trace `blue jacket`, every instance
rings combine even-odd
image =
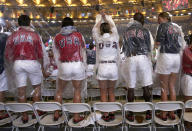
[[[6,43],[6,41],[8,37],[9,36],[3,33],[0,33],[0,75],[4,70],[4,54]]]
[[[149,52],[151,52],[151,45],[150,34],[148,30],[142,26],[142,24],[136,21],[134,21],[132,25],[127,28],[123,36],[123,51],[124,53],[127,57],[133,55],[133,54],[136,55],[148,55]]]
[[[181,33],[179,28],[171,22],[166,22],[168,23],[164,23],[160,24],[159,28],[158,29],[156,38],[156,42],[160,42],[160,53],[179,53],[181,48],[181,44],[180,46],[179,41],[178,39],[180,35],[181,37]]]

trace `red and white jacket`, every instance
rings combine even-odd
[[[186,47],[183,53],[182,65],[183,71],[185,74],[192,74],[192,48]]]
[[[81,33],[77,32],[76,30],[69,26],[70,27],[64,27],[60,30],[62,31],[56,35],[54,42],[56,48],[59,54],[59,56],[58,60],[61,62],[67,62],[82,61],[83,63],[83,58],[82,49],[85,48],[85,44],[84,39]]]
[[[42,41],[38,33],[34,32],[34,30],[29,27],[18,27],[20,28],[16,31],[11,34],[13,35],[10,35],[7,41],[5,52],[5,56],[9,61],[22,60],[34,60],[43,59],[42,42]]]

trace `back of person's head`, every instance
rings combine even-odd
[[[91,50],[94,48],[94,44],[90,44],[89,47],[90,51]]]
[[[70,26],[74,26],[74,24],[73,19],[72,19],[69,17],[65,17],[62,22],[62,27]]]
[[[105,33],[111,33],[111,29],[109,24],[105,22],[106,23],[102,23],[100,27],[101,36],[102,35]]]
[[[134,20],[135,20],[139,22],[143,25],[144,25],[144,15],[142,13],[138,12],[139,13],[135,13],[134,18],[133,16]]]
[[[189,45],[192,45],[192,34],[190,35],[189,36],[189,42],[190,40]]]
[[[31,23],[30,17],[27,15],[22,15],[18,18],[18,22],[19,26],[30,26],[30,21]]]
[[[167,21],[169,22],[173,21],[172,20],[171,14],[168,12],[163,12],[159,14],[159,17],[169,20]]]

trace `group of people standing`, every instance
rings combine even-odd
[[[128,102],[134,102],[134,89],[136,88],[136,84],[139,83],[143,90],[143,96],[146,102],[152,101],[152,94],[151,89],[153,82],[152,75],[153,71],[151,62],[152,52],[154,48],[160,48],[155,71],[159,74],[159,79],[161,86],[161,101],[168,101],[168,95],[167,91],[169,90],[170,98],[171,102],[176,100],[175,85],[181,65],[181,57],[183,49],[185,48],[183,34],[181,28],[176,24],[172,23],[170,14],[166,12],[160,13],[158,19],[159,26],[158,28],[155,43],[149,30],[143,27],[144,23],[144,16],[140,13],[136,13],[124,31],[123,35],[119,36],[116,26],[110,15],[105,14],[104,10],[99,12],[101,13],[96,16],[96,22],[92,31],[92,36],[96,43],[96,58],[95,69],[96,75],[99,85],[102,102],[114,102],[115,100],[114,90],[120,73],[126,82],[128,93]],[[25,93],[27,85],[27,78],[29,78],[34,89],[33,96],[33,101],[35,102],[40,100],[42,76],[48,76],[44,64],[45,53],[43,43],[40,36],[30,27],[30,18],[26,15],[21,15],[18,20],[19,28],[9,36],[2,33],[0,35],[0,49],[1,53],[0,62],[0,79],[1,83],[5,81],[4,60],[4,53],[6,62],[13,66],[13,73],[15,76],[15,82],[18,89],[18,98],[19,102],[26,102],[26,97]],[[83,81],[86,77],[87,64],[86,57],[85,41],[83,35],[75,28],[73,20],[67,16],[62,22],[62,27],[59,33],[55,36],[53,44],[53,52],[56,64],[58,69],[57,82],[58,85],[55,96],[55,101],[62,103],[63,97],[62,98],[63,91],[69,81],[71,81],[74,88],[74,92],[73,103],[81,103],[81,86]],[[185,78],[185,88],[186,96],[192,96],[191,90],[192,70],[192,46],[190,46],[185,49],[183,57]],[[115,119],[114,111],[109,113],[103,113],[102,118],[105,121],[111,121]],[[162,112],[159,117],[166,121],[168,116],[172,119],[175,119],[175,113],[170,111],[169,116],[166,112]],[[76,113],[73,118],[73,123],[78,123],[85,118]],[[0,101],[3,101],[3,91],[7,90],[5,84],[0,84]],[[130,121],[134,121],[134,113],[130,111],[126,117]],[[61,112],[57,111],[54,114],[54,120],[57,121],[61,115]],[[28,115],[24,112],[22,119],[24,123],[28,120]],[[151,112],[147,110],[146,115],[147,120],[151,120]],[[2,113],[0,120],[7,116]],[[122,62],[121,57],[122,53],[125,59]],[[122,38],[122,46],[120,46],[120,38]],[[39,111],[40,115],[44,113]]]

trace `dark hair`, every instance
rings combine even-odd
[[[70,26],[74,26],[74,24],[73,19],[69,18],[70,17],[65,17],[62,22],[62,27]]]
[[[91,50],[94,48],[94,44],[90,44],[89,47],[90,51]]]
[[[171,22],[172,20],[171,14],[167,12],[163,12],[159,14],[159,17],[161,17],[168,20],[168,22]]]
[[[102,36],[104,33],[111,33],[111,29],[109,24],[107,23],[102,23],[100,26],[100,32]]]
[[[139,22],[143,25],[144,25],[144,15],[142,13],[138,12],[139,13],[135,13],[134,17],[134,21],[135,20]]]
[[[30,26],[30,22],[31,20],[29,16],[27,15],[22,15],[18,18],[18,22],[19,26]]]
[[[192,34],[190,35],[189,36],[189,42],[190,40],[189,45],[192,45]]]

